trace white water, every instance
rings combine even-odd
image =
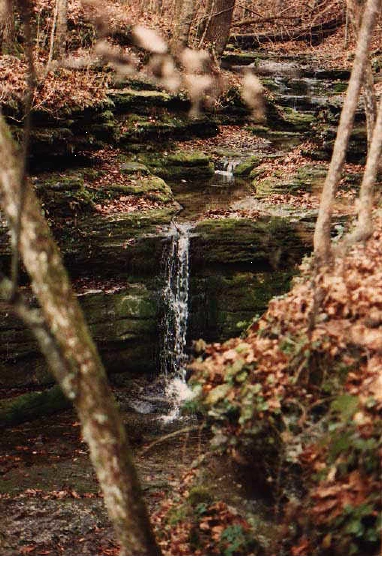
[[[234,180],[234,170],[237,165],[240,164],[241,159],[226,159],[223,163],[222,169],[216,170],[215,169],[215,174],[222,176],[224,182],[228,183]]]
[[[189,275],[189,249],[191,224],[184,224],[173,224],[170,232],[171,242],[169,250],[166,256],[165,266],[166,282],[163,292],[165,311],[163,342],[161,360],[161,369],[165,384],[165,393],[172,407],[169,414],[163,417],[163,421],[170,422],[179,415],[181,404],[193,394],[186,384],[186,367],[187,357],[185,351],[188,321]]]

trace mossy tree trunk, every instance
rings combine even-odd
[[[106,374],[85,322],[81,309],[73,292],[59,252],[32,188],[27,181],[21,222],[20,251],[24,265],[31,278],[33,291],[42,309],[27,312],[21,303],[14,307],[21,317],[25,317],[38,338],[51,370],[66,395],[74,404],[81,422],[83,435],[89,446],[91,459],[103,493],[106,506],[120,543],[122,555],[158,555],[159,551],[152,532],[122,420],[107,382]],[[0,114],[0,199],[13,239],[15,235],[20,193],[20,169],[17,152],[8,128]]]

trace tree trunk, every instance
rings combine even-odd
[[[370,148],[371,141],[373,134],[377,111],[377,103],[374,86],[374,79],[373,72],[370,60],[368,60],[364,75],[364,82],[363,91],[367,130],[367,136],[368,148]],[[361,3],[357,0],[347,0],[347,6],[356,39],[358,39],[358,36],[362,18],[362,13],[364,6],[362,1]]]
[[[179,50],[188,46],[190,32],[197,8],[195,0],[182,0],[176,19],[175,32],[171,44],[171,48],[174,55],[176,55]]]
[[[377,176],[381,156],[382,142],[382,98],[379,104],[378,113],[370,146],[365,169],[360,190],[357,227],[351,239],[355,241],[365,241],[370,237],[373,231],[372,214],[374,195],[374,188]]]
[[[323,189],[314,236],[314,250],[318,264],[325,265],[329,263],[331,251],[331,243],[330,239],[332,203],[340,181],[348,144],[353,126],[354,118],[369,53],[373,30],[380,12],[381,0],[368,0],[362,20],[353,67],[342,111],[331,161]]]
[[[66,395],[73,403],[81,420],[83,436],[89,446],[90,454],[104,497],[106,507],[120,543],[122,555],[155,555],[159,553],[149,522],[122,420],[108,385],[105,372],[87,327],[81,310],[72,289],[58,249],[53,239],[39,203],[31,186],[27,183],[21,222],[20,251],[25,267],[31,278],[33,291],[41,307],[41,311],[33,311],[34,317],[30,319],[22,307],[15,307],[20,316],[24,316],[38,338],[52,372]],[[11,234],[14,239],[17,217],[20,186],[20,169],[17,158],[17,151],[3,117],[0,114],[0,198]]]
[[[48,62],[49,63],[53,60],[60,60],[64,57],[66,49],[67,23],[67,0],[56,0],[52,28],[51,32],[50,47]]]
[[[218,58],[222,56],[229,38],[230,31],[235,4],[235,0],[215,0],[211,17],[208,23],[204,39],[206,44],[209,44]]]
[[[2,54],[10,54],[13,52],[16,40],[15,19],[15,14],[14,9],[13,0],[3,0],[3,4],[0,10],[0,46]]]

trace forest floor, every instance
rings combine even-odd
[[[379,220],[376,232],[366,247],[359,247],[336,269],[336,273],[322,280],[326,308],[317,322],[318,342],[326,346],[325,354],[337,362],[348,361],[355,348],[359,357],[346,368],[345,381],[341,380],[340,396],[357,398],[357,405],[338,425],[339,434],[351,427],[352,436],[347,447],[328,464],[320,442],[328,440],[324,434],[315,445],[313,435],[307,442],[301,431],[300,453],[293,456],[302,468],[310,465],[321,478],[311,490],[311,507],[299,511],[301,517],[311,514],[312,521],[323,526],[317,545],[330,548],[339,528],[324,524],[332,514],[336,522],[351,503],[355,511],[369,505],[371,492],[376,493],[377,481],[363,481],[372,475],[367,468],[381,449],[376,423],[382,407],[380,338],[382,287],[379,269],[382,251],[382,226]],[[75,414],[68,411],[55,416],[9,428],[1,437],[0,480],[0,555],[116,555],[118,549]],[[220,459],[209,454],[210,435],[193,420],[183,420],[168,431],[162,430],[163,441],[149,426],[143,436],[133,438],[133,451],[150,514],[164,553],[189,553],[187,525],[176,543],[173,535],[164,542],[162,533],[163,510],[185,494],[184,483],[194,464],[207,456],[207,475],[203,482],[227,508],[220,508],[220,521],[226,525],[212,525],[212,535],[219,535],[234,518],[251,513],[261,527],[263,550],[271,550],[271,541],[279,537],[274,503],[259,495],[253,482],[242,481],[236,465],[226,455]],[[286,391],[286,402],[299,403],[298,425],[305,419],[313,427],[316,407],[334,400],[332,394],[315,388],[299,398],[289,379],[291,362],[300,362],[298,376],[306,376],[304,360],[307,344],[298,340],[308,324],[306,317],[314,298],[311,278],[306,278],[283,300],[275,300],[260,322],[266,337],[258,336],[258,324],[244,338],[206,348],[210,372],[201,391],[206,397],[219,386],[224,370],[229,370],[242,353],[236,349],[244,344],[246,357],[255,355],[263,361],[258,368],[263,370],[265,392],[276,408],[280,398],[275,396],[281,381]],[[87,104],[104,98],[109,73],[101,76],[91,71],[86,75],[70,70],[55,74],[50,71],[37,90],[35,104],[37,109]],[[318,47],[292,42],[272,45],[272,52],[297,54],[302,51],[320,57],[325,66],[350,67],[353,44],[344,49],[342,29]],[[217,148],[237,149],[261,147],[261,140],[241,127],[223,126],[218,136],[204,141],[178,144],[180,151],[200,149],[212,155]],[[334,211],[335,216],[353,216],[362,166],[347,164]],[[308,163],[302,152],[307,148],[305,143],[279,157],[263,162],[260,182],[279,170],[286,179]],[[4,80],[1,100],[24,91],[25,65],[17,57],[0,57],[0,71]],[[272,194],[267,200],[267,210],[288,205],[301,210],[318,210],[319,189],[313,193],[296,195],[288,194]],[[202,217],[256,217],[265,207],[255,198],[248,197],[245,203],[205,213]],[[344,520],[344,531],[362,540],[382,507],[373,500],[373,511],[365,508],[363,516]],[[297,554],[317,553],[317,548],[305,537],[295,536],[291,550]],[[297,345],[289,357],[278,345],[286,339]],[[242,402],[236,396],[244,385],[226,389],[230,401]],[[133,414],[125,413],[127,430],[134,430]],[[240,439],[240,425],[235,430],[231,421],[229,434]],[[295,447],[291,433],[285,441],[288,450]],[[353,459],[348,470],[344,461],[349,452]],[[240,461],[241,453],[230,450],[234,461]],[[211,530],[204,521],[198,526],[202,530]],[[147,15],[146,24],[157,24]],[[268,375],[277,385],[269,387]],[[126,204],[115,209],[129,209]],[[271,333],[276,324],[279,332]],[[166,438],[167,432],[178,432]]]
[[[0,494],[0,514],[2,521],[0,532],[0,555],[63,555],[67,556],[90,555],[116,555],[119,551],[88,454],[87,445],[82,441],[79,422],[72,410],[51,417],[13,427],[2,434],[1,441]],[[141,481],[145,500],[152,518],[154,530],[157,526],[155,518],[163,503],[178,492],[182,479],[190,470],[195,462],[208,452],[208,438],[195,423],[182,419],[170,428],[166,427],[158,437],[161,422],[155,422],[156,433],[133,443],[134,458]],[[227,466],[228,462],[212,456],[209,461],[209,486],[219,498],[242,512],[248,507],[256,507],[256,514],[261,517],[265,533],[272,533],[271,513],[267,512],[267,503],[263,500],[250,499],[234,467]],[[134,427],[136,415],[124,414],[128,430]]]

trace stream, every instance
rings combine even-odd
[[[73,229],[65,221],[57,233],[85,315],[104,362],[130,438],[148,506],[151,512],[172,493],[180,478],[208,448],[208,436],[195,417],[181,417],[181,406],[190,396],[187,380],[187,364],[192,354],[192,340],[221,341],[240,335],[254,316],[261,316],[271,298],[285,293],[304,255],[310,252],[315,214],[296,213],[293,219],[281,206],[257,219],[225,217],[224,212],[232,206],[264,209],[265,200],[256,196],[250,180],[233,177],[235,168],[250,156],[283,155],[306,140],[313,113],[326,121],[309,129],[322,145],[315,160],[328,159],[333,141],[333,131],[340,104],[344,78],[326,75],[305,62],[288,63],[270,58],[257,61],[254,68],[285,113],[284,126],[254,126],[250,137],[258,137],[258,149],[247,148],[243,131],[236,151],[229,145],[213,149],[215,173],[209,180],[179,179],[170,183],[179,211],[149,215],[120,214],[81,216]],[[0,532],[0,553],[7,555],[91,555],[118,552],[75,414],[71,410],[8,427],[1,437],[0,514],[3,520]],[[54,382],[32,338],[23,325],[6,314],[0,320],[0,384],[8,396],[48,389]],[[215,495],[253,519],[265,546],[273,540],[277,527],[267,497],[258,491],[255,480],[243,480],[240,468],[212,456],[207,460],[205,484]],[[5,230],[0,257],[5,264],[9,261],[8,238]],[[351,153],[353,158],[360,158],[359,140]],[[230,66],[243,67],[234,53]]]

